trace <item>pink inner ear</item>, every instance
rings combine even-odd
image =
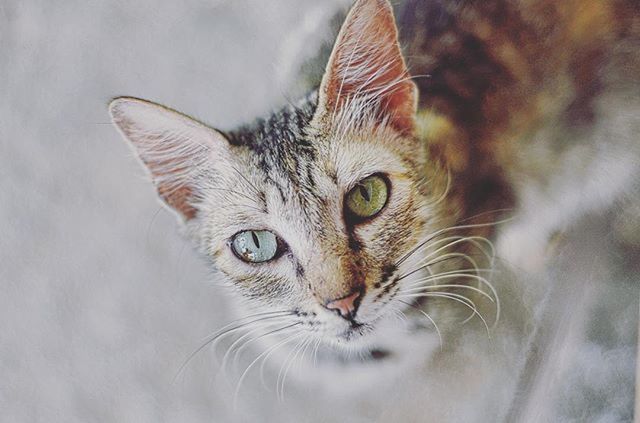
[[[203,161],[206,157],[208,149],[206,145],[197,143],[197,134],[190,134],[186,127],[181,129],[176,128],[174,133],[163,128],[146,129],[140,131],[140,122],[137,122],[138,127],[134,124],[124,129],[132,143],[136,148],[139,157],[148,169],[158,193],[167,205],[182,215],[185,220],[189,220],[196,216],[197,209],[192,205],[196,191],[192,185],[193,181],[190,176]],[[200,141],[206,139],[201,136]]]
[[[146,165],[150,172],[158,193],[165,203],[179,213],[187,220],[189,220],[196,216],[197,210],[192,204],[194,197],[196,193],[191,184],[193,183],[187,175],[190,171],[189,167],[198,165],[198,158],[193,154],[180,154],[179,149],[159,149],[163,157],[168,157],[161,160],[154,160],[154,155],[149,153],[140,156],[142,160]]]
[[[379,119],[386,119],[391,126],[402,133],[413,132],[417,98],[415,84],[411,81],[398,44],[398,35],[391,7],[386,0],[360,0],[355,4],[344,23],[333,50],[321,88],[321,99],[327,112],[331,113],[358,102],[367,108],[366,112],[373,111]]]
[[[158,185],[158,193],[168,205],[183,215],[186,220],[189,220],[195,217],[197,212],[196,208],[192,206],[190,202],[193,196],[193,192],[191,188],[187,186],[185,186],[175,189],[168,189],[162,185]]]
[[[199,189],[194,178],[208,161],[211,153],[215,151],[220,155],[226,150],[227,142],[220,133],[186,116],[160,105],[142,100],[124,97],[116,99],[109,105],[113,121],[135,149],[138,156],[148,170],[158,193],[165,203],[173,209],[187,221],[196,216],[197,210],[194,206],[194,200],[197,201]]]

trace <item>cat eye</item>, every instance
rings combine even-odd
[[[278,239],[272,232],[264,230],[249,230],[237,233],[233,238],[231,242],[231,247],[236,256],[245,262],[256,263],[266,262],[275,258],[278,252]]]
[[[359,181],[357,185],[347,193],[345,200],[345,208],[348,213],[357,219],[367,219],[375,216],[383,209],[387,202],[389,189],[387,179],[380,175],[372,175]]]

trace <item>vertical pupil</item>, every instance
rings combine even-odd
[[[255,232],[252,231],[251,234],[253,240],[255,245],[259,250],[260,246],[259,240]]]
[[[370,201],[370,195],[368,189],[363,185],[359,185],[359,190],[362,197],[368,202]]]

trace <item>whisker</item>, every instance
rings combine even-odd
[[[243,382],[247,376],[252,367],[263,357],[268,354],[270,355],[273,351],[291,341],[304,334],[298,332],[288,337],[267,349],[259,355],[250,363],[242,374],[237,384],[234,394],[233,401],[233,405],[234,409],[237,408],[237,401],[240,390]]]
[[[318,338],[315,344],[313,352],[313,364],[315,368],[317,365],[317,353],[321,343],[321,339],[319,338]]]
[[[430,281],[445,279],[466,278],[475,280],[487,286],[493,295],[493,299],[485,293],[480,288],[471,287],[468,285],[454,285],[456,288],[465,286],[469,289],[473,288],[474,291],[480,292],[490,298],[495,305],[496,316],[492,325],[494,328],[498,323],[501,311],[501,303],[496,289],[487,279],[477,274],[476,275],[465,273],[457,273],[457,271],[452,271],[450,272],[446,272],[425,278],[409,286],[410,289],[418,284]],[[404,279],[401,276],[397,281]]]
[[[435,242],[429,245],[425,245],[425,247],[431,247],[441,242],[451,240],[451,241],[432,252],[428,254],[423,258],[419,261],[421,262],[433,256],[446,249],[461,243],[468,242],[474,245],[486,256],[489,261],[492,261],[492,256],[488,255],[484,249],[479,246],[478,239],[489,242],[486,238],[480,237],[465,237],[453,236]],[[492,252],[493,250],[493,245],[491,244]]]
[[[257,317],[273,315],[288,314],[295,314],[294,312],[285,310],[281,310],[277,311],[270,311],[257,313],[240,318],[232,321],[227,324],[221,328],[212,335],[210,336],[215,336],[219,332],[223,331],[232,326],[236,325],[245,320],[252,319]],[[208,337],[203,338],[207,339]]]
[[[448,196],[451,186],[452,179],[451,174],[450,168],[447,166],[447,181],[445,189],[442,195],[432,204],[431,203],[431,207],[434,207],[441,203]]]
[[[465,259],[471,263],[471,265],[477,267],[474,260],[468,255],[460,253],[448,253],[442,255],[436,259],[425,264],[423,267],[429,272],[430,276],[434,276],[434,274],[431,270],[431,266],[444,262],[456,259],[461,258]],[[382,285],[381,285],[380,289],[384,289],[389,285],[396,283],[399,279],[389,278],[389,281]]]
[[[428,277],[435,277],[439,275],[452,273],[453,272],[474,272],[472,273],[478,275],[481,273],[496,273],[496,270],[491,268],[464,268],[462,269],[458,269],[448,272],[435,273],[430,273]],[[422,279],[418,279],[417,281],[418,283],[423,280]],[[412,286],[416,284],[411,283],[413,284],[407,286]]]
[[[207,346],[226,336],[257,322],[274,319],[295,314],[295,313],[287,311],[279,311],[277,312],[269,312],[259,313],[236,320],[225,326],[212,335],[189,355],[187,357],[179,368],[173,379],[174,383],[182,373],[191,360],[201,351]],[[260,317],[256,319],[241,323],[243,320]]]
[[[241,336],[229,346],[223,358],[221,366],[224,371],[227,364],[227,361],[231,354],[235,347],[233,365],[235,369],[241,352],[250,344],[255,341],[282,330],[286,329],[295,325],[295,323],[282,327],[271,329],[275,325],[279,326],[287,322],[280,321],[280,319],[286,319],[290,316],[283,316],[275,321],[269,321],[262,326],[251,330]],[[247,340],[247,338],[257,333],[266,329],[268,331]],[[240,344],[237,348],[235,348],[238,344]]]
[[[477,269],[477,274],[475,269],[462,269],[445,272],[443,272],[424,277],[415,281],[407,286],[407,288],[413,287],[419,285],[421,285],[425,282],[441,279],[449,279],[454,278],[458,276],[462,278],[481,279],[486,279],[478,275],[482,271],[487,271],[491,273],[492,269]],[[399,277],[398,281],[402,280],[409,276],[413,274],[425,266],[421,266],[421,267]],[[475,273],[468,273],[468,271],[472,271]]]
[[[476,261],[472,257],[467,254],[455,252],[450,252],[452,253],[447,253],[435,258],[428,262],[422,266],[429,270],[429,272],[432,276],[434,272],[431,272],[430,267],[436,264],[449,259],[460,259],[465,261],[469,263],[473,267],[474,271],[478,276],[480,273],[480,269]]]
[[[430,262],[401,276],[393,281],[396,283],[422,269],[429,269],[429,266],[442,261],[458,257],[465,260],[469,261],[475,269],[476,275],[465,274],[465,277],[473,279],[483,284],[488,288],[495,299],[496,309],[496,315],[492,327],[496,326],[499,320],[501,312],[501,303],[497,291],[487,278],[480,276],[481,269],[478,268],[476,263],[472,258],[465,254],[459,253],[448,253],[441,256],[434,262]],[[452,274],[459,271],[448,272],[440,273],[440,275]],[[439,276],[435,275],[429,270],[431,277]],[[422,282],[426,281],[425,278]],[[493,270],[487,270],[491,272]]]
[[[461,223],[466,222],[477,218],[480,217],[491,214],[507,212],[513,211],[516,209],[512,208],[499,208],[501,209],[496,209],[482,212],[463,219],[458,223]],[[502,222],[511,220],[514,218],[508,218],[504,220]]]
[[[478,293],[486,298],[493,303],[495,303],[494,299],[489,295],[485,292],[475,287],[467,285],[445,284],[440,285],[430,285],[404,290],[403,289],[402,293],[411,293],[424,291],[430,289],[454,288],[458,288],[471,290]]]
[[[472,315],[477,315],[481,320],[486,329],[488,338],[491,339],[489,327],[486,321],[482,315],[478,310],[474,302],[466,297],[458,294],[438,292],[434,293],[428,292],[430,293],[410,294],[398,295],[397,298],[416,298],[427,297],[444,298],[452,300],[460,303],[471,309],[473,313]],[[468,321],[468,318],[464,321]]]
[[[461,256],[467,256],[460,253],[449,253],[444,255],[443,255],[433,261],[425,264],[425,268],[429,273],[431,277],[435,274],[430,270],[430,266],[459,258]],[[389,281],[379,287],[382,289],[386,288],[389,285],[396,283],[399,280],[390,277]]]
[[[260,198],[261,194],[260,190],[250,181],[247,178],[243,173],[234,166],[231,166],[232,170],[233,170],[245,181],[248,186],[255,194],[257,198]]]
[[[407,316],[400,310],[394,309],[392,310],[396,315],[402,322],[407,323]]]
[[[426,264],[418,267],[399,276],[396,280],[396,282],[403,280],[408,277],[428,267],[433,265],[432,263],[428,263]],[[428,277],[429,278],[435,277],[439,275],[446,275],[453,274],[459,272],[458,270],[453,270],[455,271],[444,272],[436,274],[433,275]],[[450,253],[453,254],[458,254],[460,253]],[[473,270],[475,273],[475,267]],[[478,274],[480,270],[478,268]],[[463,257],[464,255],[461,254]]]
[[[430,235],[423,241],[406,253],[396,262],[396,266],[398,266],[406,260],[420,248],[434,239],[438,236],[449,231],[461,229],[469,229],[486,227],[497,226],[504,223],[508,222],[512,220],[512,218],[509,218],[494,222],[478,224],[460,225],[453,226],[441,229],[435,232]]]
[[[449,292],[438,291],[436,292],[430,292],[410,294],[406,294],[398,295],[398,298],[403,297],[412,298],[427,297],[425,296],[442,297],[452,299],[462,303],[473,310],[477,310],[477,307],[474,301],[463,295]]]
[[[284,327],[282,327],[272,330],[269,331],[249,340],[239,347],[236,352],[236,357],[238,357],[242,350],[244,350],[251,343],[258,340],[268,336],[285,330],[296,326],[301,322],[296,322]]]
[[[264,328],[259,327],[253,329],[242,335],[231,344],[227,349],[224,355],[220,366],[223,372],[226,376],[226,371],[227,361],[230,355],[234,348],[248,337],[259,331]]]
[[[458,259],[462,259],[470,263],[474,268],[478,268],[476,262],[471,258],[475,255],[471,254],[466,254],[460,253],[453,252],[449,253],[443,254],[438,257],[433,259],[424,265],[432,266],[444,262],[451,260]]]
[[[443,346],[443,341],[441,333],[437,325],[433,319],[424,311],[417,306],[415,305],[402,300],[397,300],[400,302],[415,309],[422,314],[431,322],[435,329],[437,333],[439,340],[440,348],[442,352]]]
[[[296,359],[297,360],[299,353],[302,359],[306,350],[308,346],[313,340],[312,336],[307,336],[303,342],[302,346],[298,350],[290,361],[286,368],[282,378],[281,386],[280,395],[281,400],[284,400],[285,386],[286,381],[288,373],[295,363]]]
[[[434,251],[427,256],[420,259],[423,260],[434,254],[436,254],[440,251],[450,246],[451,244],[450,242],[463,240],[466,237],[459,235],[455,235],[453,236],[447,237],[439,239],[435,238],[432,243],[423,244],[416,252],[417,252],[423,249],[435,247],[443,243],[448,243]]]
[[[265,389],[270,390],[270,389],[267,385],[264,378],[264,375],[266,364],[272,353],[276,351],[278,349],[276,348],[267,353],[262,362],[259,369],[259,372],[262,385]],[[303,335],[303,333],[298,333],[298,335]]]
[[[280,385],[285,368],[288,366],[290,361],[294,359],[298,351],[306,341],[308,339],[304,333],[305,337],[300,342],[296,344],[294,348],[288,354],[282,364],[278,373],[276,384],[276,391],[278,400],[283,401],[283,396],[279,393],[281,392]]]

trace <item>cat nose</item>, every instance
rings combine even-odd
[[[337,310],[342,317],[348,320],[352,320],[355,316],[360,303],[361,290],[358,290],[347,296],[339,299],[334,300],[330,300],[326,302],[325,307],[330,310]]]

